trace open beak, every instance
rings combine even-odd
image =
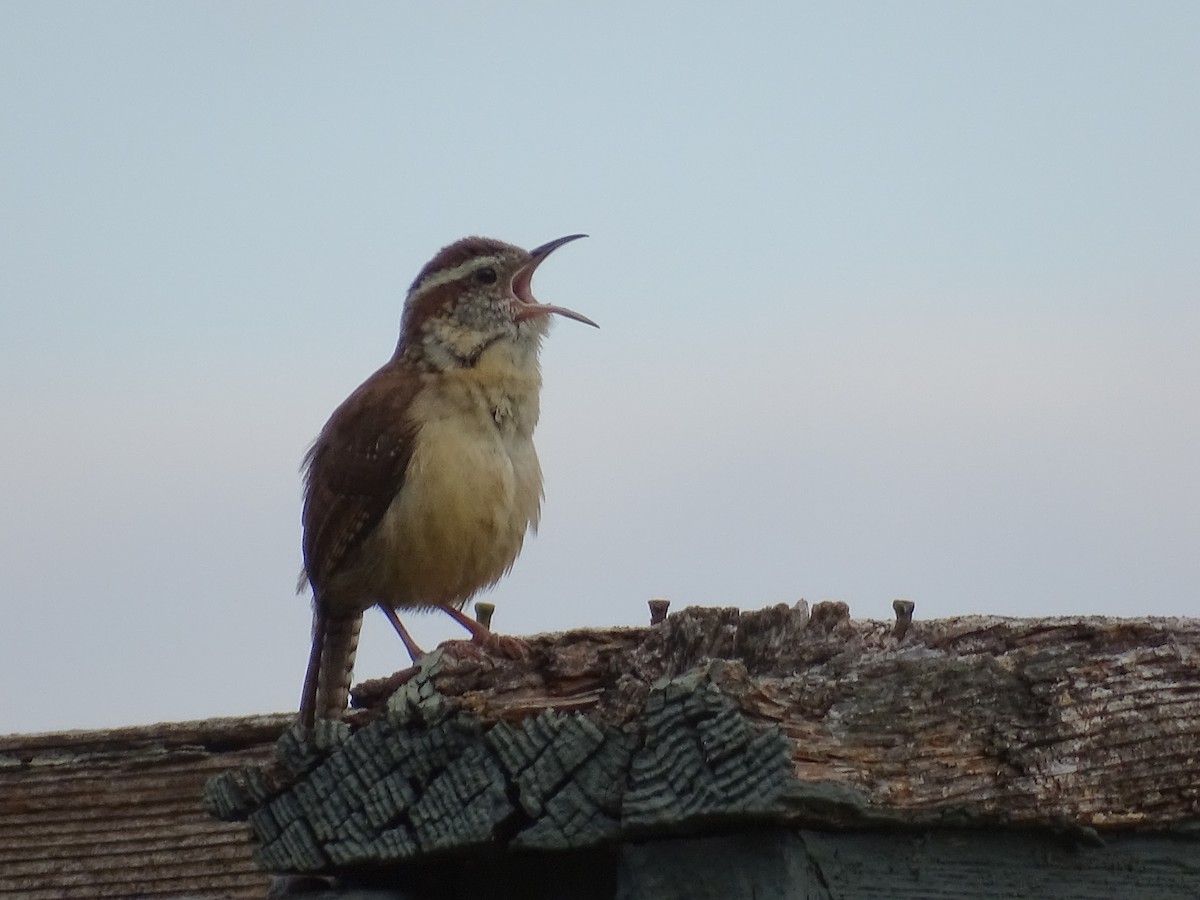
[[[514,318],[520,321],[551,314],[558,314],[598,328],[595,322],[583,315],[566,308],[537,302],[532,293],[531,284],[533,275],[537,268],[554,250],[562,245],[587,236],[582,234],[576,234],[559,238],[542,245],[530,251],[530,260],[516,272],[512,281],[511,289],[518,302]]]

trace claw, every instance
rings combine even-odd
[[[528,642],[516,637],[496,634],[490,631],[485,635],[474,635],[471,641],[477,643],[482,649],[491,654],[514,660],[526,659],[530,654],[530,647]]]

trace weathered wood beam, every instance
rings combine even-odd
[[[289,731],[279,742],[275,768],[240,770],[209,783],[208,807],[223,818],[248,819],[261,843],[260,862],[276,872],[335,872],[437,859],[448,853],[596,849],[627,841],[772,825],[815,828],[1042,827],[1085,841],[1127,830],[1184,833],[1200,819],[1200,620],[1024,619],[977,617],[911,623],[902,633],[891,623],[850,619],[844,603],[743,612],[733,609],[688,609],[650,628],[584,630],[532,638],[530,658],[520,661],[437,654],[397,690],[397,678],[359,686],[357,711],[347,723],[325,723],[311,743]]]

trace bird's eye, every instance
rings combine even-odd
[[[491,284],[497,282],[497,274],[494,268],[490,267],[485,267],[478,270],[474,273],[474,277],[477,282],[483,284]]]

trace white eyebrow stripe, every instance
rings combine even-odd
[[[451,269],[434,272],[423,279],[410,296],[414,298],[426,292],[442,285],[456,281],[472,271],[484,265],[498,266],[500,262],[500,256],[483,256],[474,258]]]

